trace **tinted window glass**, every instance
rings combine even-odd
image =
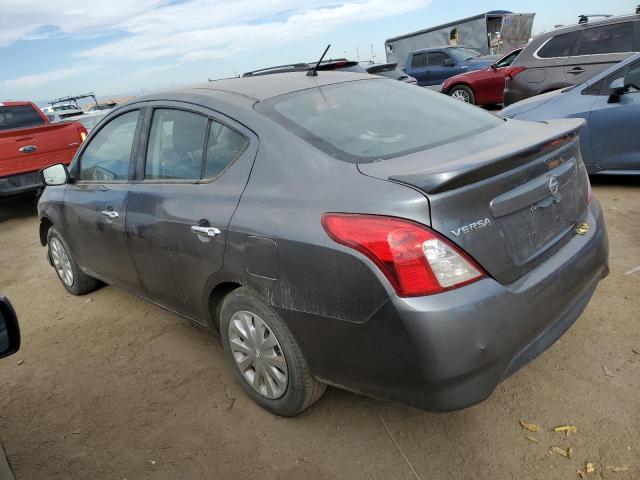
[[[555,36],[542,47],[538,53],[538,56],[542,58],[565,57],[570,55],[573,53],[580,31],[575,31]]]
[[[256,109],[324,152],[337,158],[355,163],[368,162],[395,157],[453,141],[496,126],[502,122],[499,118],[481,109],[452,99],[446,95],[392,80],[376,79],[349,82],[304,90],[266,100],[257,104]]]
[[[140,111],[132,111],[119,116],[107,123],[91,140],[82,154],[79,176],[79,180],[98,181],[127,180],[134,137]]]
[[[411,67],[413,68],[417,68],[426,66],[426,53],[418,53],[413,55],[412,60]]]
[[[204,178],[213,178],[217,176],[241,154],[249,144],[249,140],[241,134],[230,128],[220,123],[213,121],[211,124],[207,149]]]
[[[43,119],[33,107],[29,105],[22,105],[18,106],[0,106],[0,130],[5,130],[19,128],[23,128],[37,125],[41,125],[45,123]]]
[[[629,92],[636,92],[640,91],[640,62],[635,62],[634,64],[630,65],[626,73],[624,78],[624,82],[625,86],[629,88]]]
[[[188,180],[197,180],[201,179],[203,152],[208,123],[208,119],[201,115],[185,111],[169,109],[158,109],[154,111],[151,127],[145,169],[145,178],[157,180],[175,179]]]
[[[519,54],[522,50],[517,50],[508,55],[504,57],[495,64],[499,68],[510,66],[511,64]]]
[[[578,50],[578,55],[584,55],[601,54],[633,51],[633,24],[629,22],[607,25],[585,29],[581,38]]]
[[[442,52],[431,52],[429,53],[428,54],[428,65],[431,66],[441,66],[443,65],[445,60],[451,57]]]

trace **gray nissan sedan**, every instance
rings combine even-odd
[[[47,187],[39,203],[40,239],[63,286],[73,295],[87,294],[103,282],[115,285],[219,333],[230,364],[240,384],[257,403],[277,415],[295,415],[310,406],[331,385],[432,410],[460,409],[485,400],[499,383],[553,344],[575,321],[608,271],[608,242],[601,207],[592,194],[577,142],[582,119],[534,123],[503,119],[440,94],[389,79],[341,72],[295,72],[227,80],[148,96],[114,109],[87,138],[68,169],[60,164],[43,171]]]

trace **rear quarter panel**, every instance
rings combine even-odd
[[[270,304],[277,307],[353,322],[365,322],[393,294],[393,290],[379,270],[363,255],[330,239],[321,224],[322,213],[343,212],[389,215],[409,218],[424,224],[429,222],[429,209],[426,197],[411,188],[362,175],[356,165],[331,158],[265,118],[261,131],[260,147],[249,182],[230,225],[223,269],[228,276],[234,277],[251,286]],[[275,241],[277,252],[277,271],[273,279],[250,274],[246,267],[247,238],[251,235]]]

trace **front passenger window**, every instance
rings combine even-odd
[[[145,179],[152,180],[201,180],[204,146],[208,124],[208,118],[198,114],[181,110],[167,109],[158,109],[154,111],[151,127],[145,167]]]
[[[105,125],[91,140],[85,149],[80,160],[79,181],[121,181],[128,180],[131,155],[134,137],[140,111],[136,110],[120,115]]]
[[[640,91],[640,62],[636,62],[629,66],[624,79],[624,85],[629,88],[629,92],[635,93]]]

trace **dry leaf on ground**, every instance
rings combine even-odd
[[[520,425],[525,429],[532,432],[539,432],[539,426],[533,423],[527,422],[521,420],[520,422],[519,420]]]

